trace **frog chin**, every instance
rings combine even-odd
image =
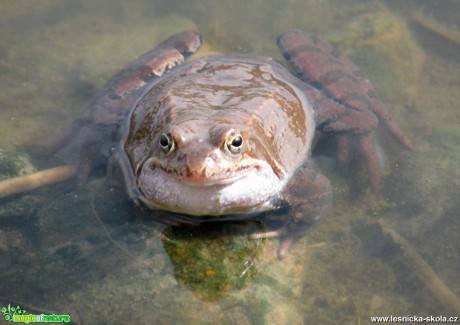
[[[160,168],[143,168],[138,179],[138,186],[140,193],[139,200],[149,207],[155,209],[161,209],[177,213],[198,216],[213,216],[255,212],[269,209],[269,200],[277,195],[285,185],[286,180],[280,180],[268,163],[262,162],[255,168],[250,168],[225,178],[205,180],[189,180],[172,175]]]

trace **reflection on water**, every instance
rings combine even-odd
[[[442,5],[428,1],[383,1],[293,0],[269,3],[257,0],[229,2],[183,1],[160,2],[142,1],[69,1],[53,0],[35,2],[20,0],[0,3],[0,40],[0,149],[0,173],[6,178],[24,169],[24,158],[14,158],[17,152],[29,157],[38,169],[59,165],[59,161],[41,155],[40,145],[50,141],[121,66],[174,32],[198,28],[208,42],[203,51],[239,52],[264,54],[280,59],[273,39],[284,29],[295,27],[314,32],[335,43],[362,68],[363,72],[372,82],[391,114],[414,144],[416,152],[408,153],[395,149],[382,137],[381,142],[387,153],[382,192],[378,197],[361,187],[361,176],[338,170],[329,157],[317,157],[318,168],[330,178],[334,191],[333,210],[325,221],[294,246],[286,260],[280,261],[276,258],[277,240],[249,241],[240,229],[258,225],[238,224],[205,230],[198,228],[175,229],[143,217],[117,188],[97,180],[78,190],[71,184],[64,184],[0,201],[0,303],[16,302],[36,311],[70,314],[76,323],[241,323],[246,324],[336,323],[338,319],[346,323],[365,323],[374,315],[459,315],[458,299],[460,288],[458,194],[460,185],[458,113],[460,74],[458,30],[460,9],[457,1],[444,1]],[[435,282],[425,274],[436,274]],[[403,240],[391,235],[394,230]]]

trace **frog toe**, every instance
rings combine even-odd
[[[337,152],[338,159],[340,166],[344,167],[351,164],[356,152],[363,157],[364,170],[367,174],[372,189],[374,193],[378,193],[380,188],[381,170],[381,166],[375,143],[372,134],[358,135],[341,134],[337,136],[338,145]]]
[[[280,238],[280,243],[277,251],[277,255],[280,260],[284,259],[287,256],[289,249],[294,241],[294,237],[289,233],[285,226],[277,230],[264,232],[253,233],[248,237],[251,239],[263,239],[276,238]]]

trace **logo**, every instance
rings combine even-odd
[[[41,314],[26,314],[26,310],[18,306],[14,307],[9,304],[1,308],[2,315],[6,321],[18,323],[23,323],[27,324],[32,323],[70,323],[70,315]]]

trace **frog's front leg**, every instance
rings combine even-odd
[[[305,167],[301,167],[296,172],[286,186],[284,192],[280,195],[280,199],[289,205],[289,209],[287,221],[281,229],[262,233],[256,233],[251,235],[252,239],[263,238],[280,237],[280,245],[278,249],[278,256],[281,260],[285,257],[291,244],[305,235],[311,227],[319,221],[321,217],[327,214],[330,208],[332,200],[332,196],[331,187],[329,181],[325,176]]]

